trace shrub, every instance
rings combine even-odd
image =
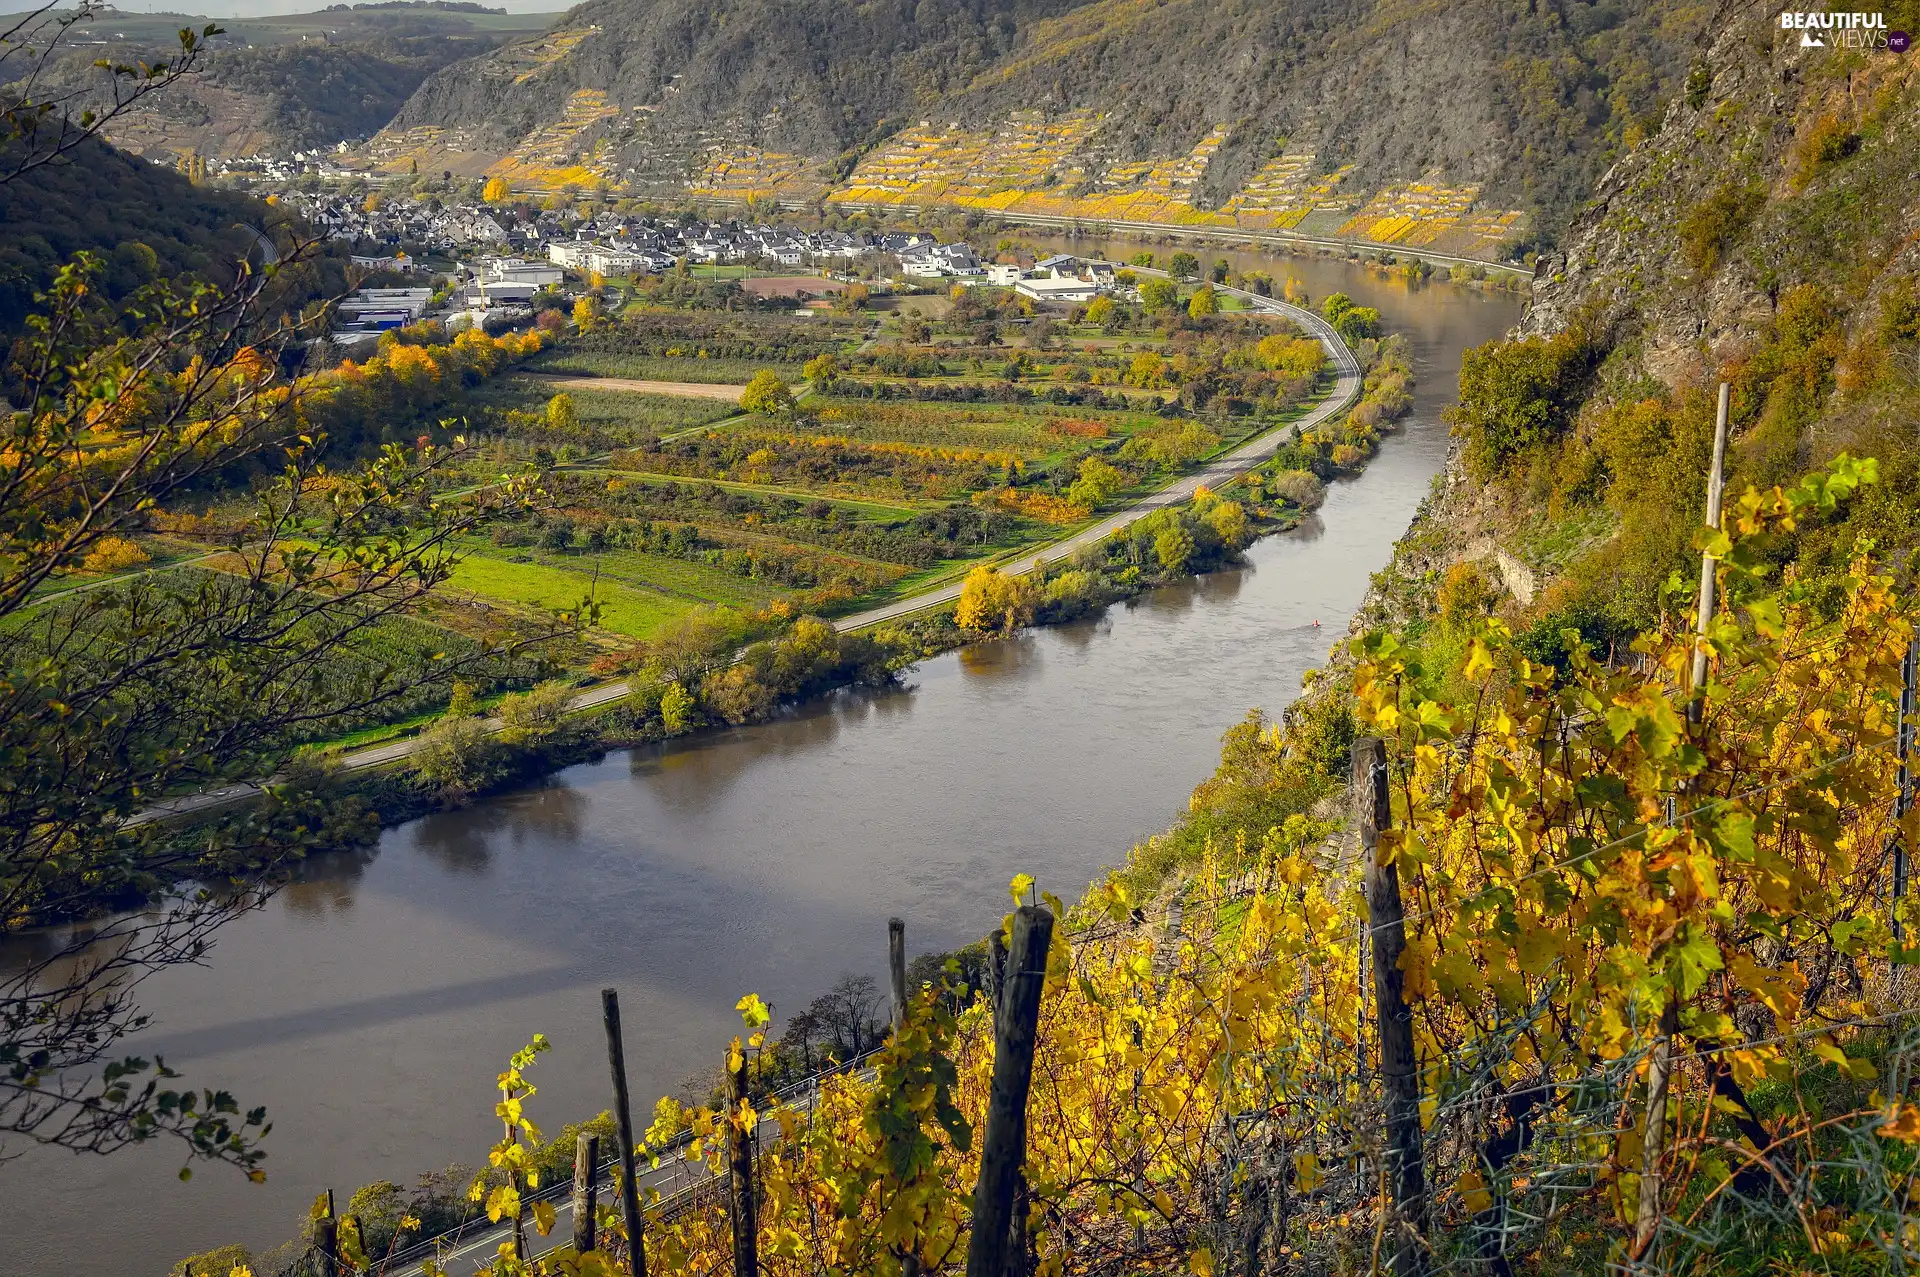
[[[254,1257],[244,1245],[230,1244],[189,1256],[175,1264],[169,1271],[169,1277],[226,1277],[236,1269],[251,1269]]]
[[[104,575],[133,568],[151,561],[149,556],[136,542],[117,536],[107,536],[100,539],[83,559],[81,566],[84,572]]]
[[[668,736],[682,734],[695,725],[696,699],[677,682],[670,682],[661,694],[659,708],[663,729]]]
[[[1683,217],[1677,229],[1683,252],[1688,263],[1698,274],[1709,274],[1717,268],[1726,250],[1735,241],[1765,201],[1765,188],[1730,182],[1723,185]]]
[[[564,731],[567,707],[572,695],[572,688],[563,681],[550,681],[522,694],[508,696],[502,703],[501,716],[504,722],[503,738],[511,743],[537,748],[550,742]]]
[[[960,628],[977,633],[1008,633],[1033,621],[1037,602],[1034,583],[1027,576],[1008,576],[989,566],[980,565],[967,575],[955,614],[955,622]]]
[[[1317,509],[1325,500],[1325,486],[1310,470],[1284,470],[1273,479],[1272,489],[1276,496],[1304,510]]]
[[[484,725],[475,718],[450,713],[423,733],[413,755],[415,771],[442,795],[449,798],[463,797],[479,790],[491,777],[494,761],[494,751]]]
[[[1571,330],[1555,337],[1490,342],[1467,351],[1462,363],[1459,403],[1446,414],[1455,434],[1464,437],[1466,460],[1480,478],[1490,477],[1508,460],[1553,438],[1567,426],[1576,379],[1583,372],[1587,353],[1579,337]]]

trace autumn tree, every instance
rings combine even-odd
[[[1115,307],[1111,297],[1102,295],[1097,297],[1089,304],[1084,317],[1086,322],[1091,325],[1104,326],[1112,319]]]
[[[574,400],[570,394],[562,392],[556,394],[549,399],[545,409],[545,421],[549,429],[558,432],[570,432],[578,427],[579,419]]]
[[[791,411],[795,402],[793,395],[782,378],[770,369],[760,369],[748,382],[741,394],[740,407],[746,411],[765,416],[779,415]]]
[[[511,188],[504,178],[494,177],[487,180],[482,191],[482,200],[491,204],[503,204],[511,199]]]
[[[572,320],[577,331],[584,333],[596,331],[604,325],[604,319],[598,298],[589,293],[576,299],[572,311]]]
[[[1187,310],[1190,318],[1201,319],[1214,315],[1218,310],[1218,301],[1213,286],[1209,283],[1196,290],[1189,299]]]
[[[1190,252],[1182,251],[1174,253],[1168,265],[1169,273],[1178,279],[1189,279],[1198,277],[1200,273],[1200,264],[1198,258]]]
[[[334,453],[321,429],[330,392],[295,372],[312,332],[294,317],[324,313],[310,304],[320,249],[262,207],[260,249],[219,282],[161,279],[113,301],[103,257],[81,253],[58,272],[10,352],[0,487],[0,749],[8,761],[0,801],[0,935],[143,901],[88,927],[48,934],[0,974],[0,1140],[100,1154],[147,1142],[258,1173],[266,1118],[222,1090],[189,1088],[161,1059],[126,1054],[125,1038],[148,1023],[135,994],[148,974],[202,960],[223,925],[264,903],[300,855],[362,828],[362,816],[335,796],[329,769],[295,754],[300,741],[327,737],[498,656],[484,647],[465,657],[398,643],[370,661],[363,641],[448,579],[457,543],[496,511],[524,509],[527,492],[513,483],[452,503],[434,499],[462,446],[387,446],[369,459]],[[264,475],[244,534],[230,540],[215,570],[138,570],[80,595],[50,592],[89,562],[139,567],[133,552],[155,514],[248,474]],[[0,118],[0,185],[61,162],[106,120],[184,73],[201,47],[183,35],[182,59],[113,77],[126,88],[104,112],[73,111],[16,78]],[[179,838],[156,806],[166,797],[271,776],[257,805]],[[29,49],[32,29],[15,25],[0,42],[0,68]]]
[[[1153,277],[1140,281],[1139,288],[1142,304],[1151,312],[1163,312],[1169,310],[1178,303],[1178,287],[1173,281],[1157,277]]]
[[[1008,633],[1032,622],[1037,602],[1037,592],[1031,578],[1004,574],[986,564],[973,568],[965,579],[955,614],[955,622],[960,628],[978,633]]]

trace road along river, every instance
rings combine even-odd
[[[797,1010],[844,972],[882,969],[887,916],[904,916],[913,953],[975,939],[1005,911],[1007,880],[1023,870],[1068,898],[1173,819],[1216,760],[1220,734],[1252,706],[1278,712],[1344,626],[1441,466],[1460,355],[1516,321],[1517,301],[1442,284],[1415,289],[1348,264],[1241,255],[1239,265],[1298,279],[1315,298],[1344,290],[1412,341],[1419,384],[1415,410],[1359,480],[1334,485],[1324,508],[1301,528],[1254,546],[1248,566],[1159,591],[1091,621],[963,650],[924,663],[897,692],[836,698],[775,722],[572,767],[541,786],[393,828],[369,851],[317,861],[268,907],[225,930],[205,966],[165,972],[141,991],[156,1024],[131,1046],[273,1115],[266,1185],[209,1167],[181,1184],[171,1150],[144,1148],[103,1160],[32,1152],[0,1164],[0,1213],[10,1245],[0,1272],[72,1277],[162,1275],[181,1256],[232,1240],[266,1248],[291,1236],[316,1193],[478,1160],[497,1133],[492,1080],[510,1053],[538,1030],[556,1047],[535,1066],[532,1115],[550,1130],[607,1106],[597,989],[620,988],[634,1091],[641,1105],[718,1062],[742,992],[759,991],[781,1012]],[[1106,254],[1123,259],[1139,246],[1115,242]]]

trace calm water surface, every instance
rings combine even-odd
[[[1278,712],[1342,630],[1445,458],[1440,410],[1452,398],[1462,349],[1498,335],[1518,317],[1517,301],[1442,285],[1414,291],[1351,265],[1241,256],[1243,264],[1299,278],[1316,298],[1338,288],[1373,306],[1413,342],[1420,387],[1414,414],[1359,480],[1337,485],[1315,520],[1253,548],[1250,566],[1163,590],[1093,621],[969,649],[924,663],[898,691],[837,699],[778,722],[574,767],[538,787],[392,829],[367,853],[336,858],[224,933],[206,966],[158,975],[144,989],[156,1025],[131,1045],[272,1112],[267,1185],[207,1167],[180,1184],[171,1152],[145,1149],[104,1160],[33,1153],[0,1165],[1,1274],[161,1274],[181,1256],[233,1240],[264,1249],[288,1238],[315,1194],[480,1158],[496,1133],[491,1078],[536,1030],[556,1047],[537,1064],[534,1116],[552,1131],[608,1104],[597,989],[620,989],[634,1091],[643,1104],[718,1061],[741,993],[756,990],[781,1010],[797,1009],[843,972],[881,969],[887,916],[904,916],[912,951],[954,947],[978,936],[1004,912],[1008,878],[1024,870],[1069,899],[1143,838],[1167,826],[1216,761],[1220,734],[1252,706]]]

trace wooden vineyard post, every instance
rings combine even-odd
[[[1672,1043],[1678,1025],[1677,992],[1670,989],[1649,1059],[1645,1121],[1642,1136],[1642,1159],[1631,1256],[1636,1262],[1648,1255],[1658,1232],[1662,1210],[1662,1163],[1666,1131],[1666,1106],[1671,1070]],[[1703,552],[1699,581],[1693,656],[1687,690],[1687,720],[1690,734],[1697,734],[1704,720],[1708,666],[1707,636],[1715,606],[1715,559]],[[1722,381],[1718,389],[1715,439],[1707,485],[1705,526],[1718,530],[1721,520],[1724,462],[1730,415],[1730,386]],[[1668,822],[1672,825],[1681,819],[1677,796],[1668,798]]]
[[[892,1025],[896,1040],[905,1027],[907,1018],[907,994],[904,920],[895,916],[888,922],[888,963],[892,1010]],[[917,1252],[919,1239],[916,1235],[910,1242],[896,1246],[895,1253],[900,1263],[902,1277],[918,1277],[921,1270]]]
[[[646,1265],[642,1214],[640,1210],[634,1152],[636,1144],[630,1110],[621,1025],[616,990],[606,987],[602,990],[603,1012],[613,1087],[620,1173],[620,1195],[623,1220],[628,1234],[633,1277],[645,1277]]]
[[[338,1222],[336,1217],[333,1191],[329,1188],[325,1194],[326,1206],[324,1215],[316,1223],[315,1245],[319,1253],[322,1277],[337,1277],[340,1271],[338,1245]]]
[[[981,1163],[974,1197],[966,1277],[1005,1277],[1011,1265],[1016,1187],[1022,1176],[1026,1146],[1026,1106],[1031,1084],[1039,1014],[1054,919],[1048,909],[1025,905],[1015,911],[995,1030],[995,1047]]]
[[[1379,848],[1380,834],[1392,825],[1385,744],[1377,738],[1359,738],[1352,744],[1352,785],[1358,807],[1361,847],[1364,863],[1379,1054],[1377,1068],[1386,1102],[1384,1161],[1395,1214],[1392,1272],[1398,1277],[1424,1271],[1423,1239],[1426,1195],[1418,1070],[1411,1013],[1404,996],[1404,975],[1399,964],[1405,945],[1404,913],[1396,863],[1384,861]]]
[[[1005,979],[1007,953],[1005,940],[997,929],[990,937],[990,949],[986,976],[988,1000],[997,1023]]]
[[[1920,638],[1911,640],[1903,664],[1903,683],[1896,729],[1896,748],[1898,765],[1895,813],[1896,825],[1903,821],[1911,808],[1913,795],[1912,755],[1916,725],[1916,694],[1920,687]],[[1903,925],[1898,915],[1899,902],[1907,892],[1910,858],[1906,835],[1896,828],[1894,845],[1892,891],[1894,906],[1892,910],[1892,933],[1896,939],[1904,939]]]
[[[573,1228],[573,1247],[578,1254],[592,1251],[596,1245],[596,1228],[598,1157],[598,1136],[582,1133],[577,1137],[572,1196]]]
[[[1694,649],[1688,693],[1688,720],[1697,726],[1704,716],[1704,696],[1708,659],[1706,636],[1713,617],[1715,588],[1715,559],[1703,552],[1699,585]],[[1715,440],[1708,483],[1705,523],[1712,530],[1720,527],[1723,495],[1723,468],[1729,426],[1730,387],[1724,382],[1719,385]]]
[[[892,1009],[892,1026],[896,1035],[905,1024],[907,1000],[904,919],[893,917],[888,922],[888,960]]]
[[[734,1269],[733,1277],[758,1277],[757,1248],[757,1221],[754,1182],[753,1145],[754,1133],[740,1117],[748,1096],[747,1061],[743,1051],[737,1067],[727,1069],[727,1097],[730,1105],[727,1135]]]

